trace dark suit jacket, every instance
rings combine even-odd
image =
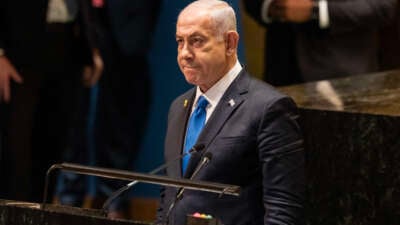
[[[170,216],[170,224],[180,225],[185,224],[185,216],[196,212],[210,214],[220,219],[224,225],[275,224],[303,224],[303,198],[305,182],[304,173],[304,159],[301,134],[297,121],[296,106],[290,98],[278,92],[270,86],[251,77],[243,70],[226,91],[201,133],[197,142],[206,145],[203,154],[207,151],[212,153],[212,160],[196,175],[195,180],[211,181],[242,186],[241,197],[223,196],[219,198],[217,194],[186,190],[181,200],[177,202]],[[187,121],[195,94],[195,87],[176,99],[172,104],[169,112],[167,133],[165,143],[165,161],[170,161],[182,152]],[[165,220],[165,215],[176,194],[176,188],[165,188],[161,195],[161,204],[158,214],[158,222]],[[192,154],[185,177],[189,177],[200,160],[200,154]],[[167,176],[178,178],[182,176],[180,162],[167,169]],[[231,99],[235,102],[234,106],[228,103]],[[186,100],[191,104],[183,105]]]
[[[397,0],[328,0],[328,6],[330,22],[329,29],[324,30],[320,29],[317,21],[302,24],[284,23],[274,22],[266,25],[261,18],[261,6],[264,0],[243,0],[248,13],[260,23],[267,27],[265,59],[265,75],[268,82],[275,85],[285,85],[301,81],[312,81],[365,73],[379,70],[378,39],[378,30],[383,26],[392,22],[396,11]]]
[[[7,56],[17,68],[24,67],[43,70],[43,69],[52,70],[61,64],[65,61],[79,61],[83,63],[90,62],[91,58],[91,47],[95,45],[95,34],[91,29],[90,0],[79,0],[79,14],[76,23],[65,26],[59,26],[56,31],[51,29],[46,22],[46,17],[48,0],[5,0],[0,2],[0,48],[4,49]]]
[[[121,52],[128,56],[132,55],[141,57],[148,53],[154,30],[161,6],[160,0],[138,0],[134,1],[130,0],[109,0],[107,3],[108,14],[113,37],[116,41]]]

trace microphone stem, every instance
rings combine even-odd
[[[104,211],[106,211],[106,209],[111,203],[115,198],[125,191],[129,189],[130,186],[126,185],[124,186],[111,194],[112,195],[108,198],[107,199],[104,203],[102,209]]]
[[[168,225],[169,221],[170,213],[171,213],[176,204],[182,197],[185,190],[185,188],[183,187],[181,187],[178,192],[174,200],[170,205],[166,214],[166,222]],[[194,179],[194,178],[200,170],[201,169],[207,164],[208,164],[211,158],[211,153],[207,154],[209,155],[206,155],[197,167],[193,173],[190,178],[190,180]]]
[[[111,194],[106,200],[103,205],[102,208],[103,211],[106,211],[106,208],[110,205],[113,200],[125,191],[129,189],[131,187],[140,182],[136,180],[134,180]],[[149,172],[150,175],[156,174],[157,173],[168,167],[170,165],[168,162],[167,164],[163,164]],[[175,162],[175,161],[184,157],[194,151],[198,151],[198,149],[194,147],[191,150],[191,151],[185,153],[177,157],[170,162]],[[202,148],[204,147],[200,146],[202,150]]]

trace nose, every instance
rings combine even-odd
[[[181,48],[180,48],[178,53],[180,58],[182,59],[189,60],[193,58],[193,54],[191,49],[187,43],[183,44]]]

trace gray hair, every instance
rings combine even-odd
[[[235,13],[233,9],[227,2],[219,0],[196,0],[187,6],[181,13],[187,10],[202,10],[209,15],[212,21],[213,30],[216,32],[216,36],[220,39],[222,39],[224,34],[229,31],[237,31],[237,26],[236,17]]]

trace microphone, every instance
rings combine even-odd
[[[148,173],[152,175],[157,173],[167,168],[172,164],[181,159],[189,154],[196,152],[199,152],[203,150],[205,146],[205,145],[201,143],[193,146],[189,151],[179,155],[173,159],[163,164]],[[127,190],[138,183],[140,182],[136,180],[134,180],[121,188],[114,192],[107,198],[102,207],[102,210],[105,211],[107,207],[111,204],[113,200]]]
[[[205,165],[209,163],[212,157],[212,153],[210,152],[206,152],[203,157],[201,162],[198,165],[193,173],[189,179],[192,180],[197,174]],[[181,188],[179,192],[176,197],[179,200],[182,196],[185,189],[186,188]]]
[[[195,177],[202,168],[209,163],[212,157],[212,153],[210,152],[206,152],[203,157],[201,161],[197,166],[195,170],[189,179],[190,180],[194,179]],[[168,225],[169,221],[169,217],[172,210],[175,206],[176,203],[182,198],[185,188],[181,187],[176,196],[174,201],[171,204],[168,209],[168,211],[166,215],[166,222]]]
[[[206,152],[203,157],[202,161],[201,162],[196,168],[196,170],[195,170],[190,178],[191,179],[193,179],[197,174],[200,170],[200,169],[210,162],[210,161],[212,157],[212,153],[210,152]]]

